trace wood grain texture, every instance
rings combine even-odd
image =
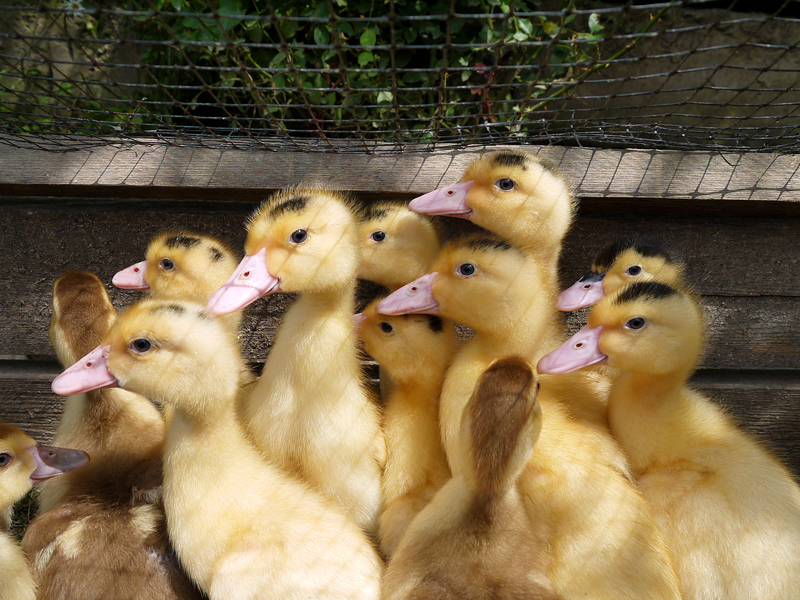
[[[459,150],[371,154],[347,152],[272,152],[261,149],[237,149],[232,145],[215,147],[171,146],[159,141],[106,141],[88,149],[85,142],[50,140],[60,148],[59,152],[20,147],[17,141],[0,137],[0,194],[122,197],[166,197],[185,198],[202,191],[213,191],[225,199],[252,198],[252,193],[299,184],[317,184],[359,192],[394,194],[419,194],[458,180],[468,164],[488,149],[477,146]],[[618,197],[791,203],[800,202],[800,156],[774,154],[658,151],[654,150],[617,150],[526,145],[526,149],[555,162],[582,198]]]

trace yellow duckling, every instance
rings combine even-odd
[[[675,287],[683,287],[684,264],[675,254],[658,241],[638,236],[626,236],[606,246],[596,257],[589,272],[558,296],[557,303],[559,310],[572,311],[589,306],[626,285],[639,281],[657,280]]]
[[[353,320],[356,277],[359,262],[357,226],[349,198],[320,188],[294,188],[271,195],[250,219],[245,247],[247,255],[228,282],[206,304],[214,314],[225,314],[240,309],[261,296],[282,291],[301,295],[286,313],[259,380],[245,399],[243,415],[251,436],[268,458],[287,472],[296,473],[327,496],[343,505],[361,527],[371,533],[376,532],[381,503],[381,471],[385,458],[385,448],[380,428],[378,408],[366,392],[361,372]]]
[[[150,242],[146,252],[146,259],[118,272],[112,280],[113,285],[125,289],[132,289],[150,293],[154,298],[188,300],[204,303],[229,278],[236,268],[239,258],[225,243],[213,237],[187,231],[162,232]],[[243,313],[237,312],[225,318],[234,333],[238,333]]]
[[[359,235],[361,258],[358,274],[359,278],[374,282],[387,288],[391,292],[425,274],[441,248],[440,237],[431,219],[425,216],[410,211],[405,203],[385,201],[369,205],[359,213]]]
[[[531,367],[519,357],[508,357],[495,362],[481,375],[474,393],[467,405],[464,422],[464,434],[469,440],[469,467],[465,473],[452,478],[412,522],[387,568],[383,584],[383,599],[390,600],[408,598],[435,598],[443,600],[554,599],[563,597],[555,593],[548,576],[551,567],[546,549],[547,524],[530,521],[526,507],[526,498],[517,483],[538,438],[542,425],[542,413],[537,401],[538,386]]]
[[[106,386],[119,386],[173,407],[174,414],[167,436],[164,455],[164,502],[170,538],[189,575],[212,600],[232,598],[336,598],[375,599],[378,595],[382,562],[362,531],[336,505],[265,460],[244,432],[236,414],[240,370],[245,368],[236,344],[226,327],[197,304],[188,302],[143,300],[120,315],[103,340],[103,344],[53,381],[55,392],[73,393]]]
[[[699,361],[703,343],[703,315],[697,299],[690,293],[653,281],[634,283],[605,298],[591,310],[588,326],[538,364],[541,371],[556,373],[604,362],[620,371],[609,393],[610,428],[629,456],[638,485],[651,504],[672,553],[685,600],[716,598],[800,599],[797,582],[800,571],[800,489],[785,468],[759,444],[735,426],[723,410],[685,384]]]
[[[451,476],[439,433],[439,400],[443,379],[456,348],[456,336],[451,323],[448,327],[440,317],[428,315],[387,316],[376,314],[374,301],[364,311],[360,318],[360,333],[365,349],[391,377],[395,384],[385,401],[383,428],[387,451],[387,459],[382,481],[384,509],[379,521],[381,550],[388,557],[392,555],[408,524]]]
[[[519,482],[531,522],[543,525],[547,535],[540,548],[550,556],[549,578],[556,593],[566,598],[582,597],[590,589],[594,598],[679,598],[677,582],[665,544],[647,504],[629,482],[627,460],[604,426],[574,417],[576,409],[556,385],[548,389],[543,383],[539,400],[543,415],[543,429]],[[440,403],[440,422],[447,459],[454,477],[469,472],[469,438],[463,435],[463,421],[467,405],[483,372],[497,359],[514,354],[532,360],[542,355],[540,338],[548,333],[555,308],[551,293],[540,282],[546,278],[546,268],[520,250],[491,235],[475,235],[449,242],[432,266],[432,272],[392,294],[377,305],[378,312],[391,314],[415,312],[442,315],[472,328],[476,334],[461,347],[445,377]]]
[[[40,446],[16,426],[0,423],[0,569],[2,573],[0,580],[0,599],[5,600],[32,600],[36,598],[35,587],[25,556],[19,546],[7,532],[14,503],[21,499],[30,490],[33,485],[82,466],[90,459],[85,452],[54,447]]]
[[[195,599],[201,596],[181,570],[167,541],[165,516],[161,505],[162,461],[165,426],[159,411],[145,397],[120,389],[100,389],[69,396],[54,439],[56,443],[72,447],[86,447],[92,454],[92,461],[84,468],[44,484],[40,498],[40,513],[29,525],[22,545],[31,562],[40,600],[80,598],[127,599]],[[116,313],[100,280],[90,272],[70,271],[55,281],[50,335],[59,360],[67,367],[98,345],[116,318]]]

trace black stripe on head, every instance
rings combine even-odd
[[[506,241],[498,237],[488,236],[471,236],[453,242],[457,245],[473,250],[512,250],[514,247]]]
[[[172,312],[179,315],[183,315],[186,311],[184,307],[178,304],[165,304],[154,307],[151,311],[152,313],[163,312]]]
[[[618,257],[627,250],[632,249],[641,255],[647,257],[654,257],[659,256],[665,259],[669,263],[676,263],[677,261],[674,255],[660,242],[650,238],[635,236],[625,236],[606,246],[595,258],[592,268],[595,272],[604,272],[611,268]]]
[[[382,200],[368,204],[359,204],[354,207],[360,221],[369,221],[383,218],[388,214],[389,210],[400,208],[407,209],[407,202],[399,199]]]
[[[211,257],[212,261],[217,262],[223,259],[223,253],[215,246],[210,246],[208,250]]]
[[[192,248],[200,243],[200,239],[195,237],[182,235],[170,236],[165,241],[165,245],[169,248],[173,249],[178,247],[182,247],[188,249]]]
[[[284,213],[291,211],[298,212],[304,209],[309,202],[309,197],[305,196],[295,196],[284,199],[270,208],[268,214],[269,218],[275,218]]]
[[[491,161],[491,165],[494,167],[519,167],[525,170],[527,163],[527,156],[519,153],[504,151],[506,152],[499,152],[493,155]]]
[[[680,294],[677,290],[665,284],[654,281],[634,283],[625,287],[614,299],[613,304],[618,305],[640,299],[648,299],[657,300]]]

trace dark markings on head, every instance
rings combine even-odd
[[[625,236],[608,245],[596,256],[592,267],[595,272],[604,272],[611,268],[619,256],[627,250],[632,249],[642,256],[649,257],[661,256],[667,263],[678,263],[677,258],[660,242],[650,238],[635,236]]]
[[[491,157],[491,165],[494,167],[519,167],[525,170],[527,162],[527,157],[523,154],[512,152],[498,152]]]
[[[172,312],[179,315],[183,315],[186,311],[184,307],[178,304],[165,304],[154,307],[151,311],[152,313],[161,312]]]
[[[498,237],[487,235],[482,235],[474,236],[475,235],[454,240],[453,244],[473,250],[501,250],[505,251],[515,249],[512,245],[506,241]]]
[[[200,239],[195,237],[182,235],[176,235],[170,237],[165,240],[165,245],[169,248],[173,249],[178,247],[182,247],[188,249],[192,248],[200,243]]]
[[[304,209],[309,202],[309,197],[300,195],[302,196],[294,196],[282,200],[270,208],[268,214],[269,218],[276,218],[282,214],[291,211],[298,212]]]
[[[215,246],[210,246],[208,250],[211,257],[212,261],[217,262],[221,260],[224,256],[222,252]]]
[[[533,403],[528,400],[534,392],[535,378],[531,368],[526,361],[518,357],[507,357],[497,361],[482,374],[476,387],[469,405],[472,451],[475,462],[477,483],[481,491],[489,495],[503,491],[500,487],[505,479],[506,473],[520,433],[529,419]]]
[[[435,315],[426,315],[428,322],[428,326],[431,331],[435,333],[441,332],[443,328],[443,323],[441,318]]]
[[[618,305],[640,299],[651,299],[656,300],[680,294],[677,290],[665,284],[654,281],[632,283],[624,288],[614,299],[613,304]]]

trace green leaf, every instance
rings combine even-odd
[[[346,22],[342,22],[340,23],[336,23],[336,28],[337,26],[338,31],[344,34],[349,37],[353,35],[353,29],[351,24]]]
[[[603,30],[604,28],[600,21],[600,17],[598,13],[592,13],[589,18],[588,23],[591,33],[595,34]]]
[[[367,28],[361,35],[359,40],[361,45],[367,47],[371,47],[375,46],[377,37],[375,32],[372,28]],[[359,57],[359,63],[361,60]]]
[[[276,74],[273,78],[273,83],[274,87],[278,88],[282,88],[286,87],[285,77],[281,74]]]
[[[392,92],[388,91],[382,91],[377,94],[377,104],[384,103],[393,103],[393,96]]]
[[[529,19],[521,18],[517,18],[517,24],[521,32],[529,36],[533,33],[533,25]]]
[[[330,44],[330,36],[328,31],[326,31],[324,27],[319,26],[315,28],[313,34],[314,40],[316,44],[322,46]]]
[[[246,13],[245,9],[241,6],[239,0],[220,0],[219,10],[217,11],[221,14],[234,15],[245,15]],[[226,31],[232,28],[242,20],[241,18],[220,18],[220,26]]]
[[[363,51],[358,56],[358,61],[359,65],[363,67],[368,64],[374,60],[374,55],[368,51]]]

